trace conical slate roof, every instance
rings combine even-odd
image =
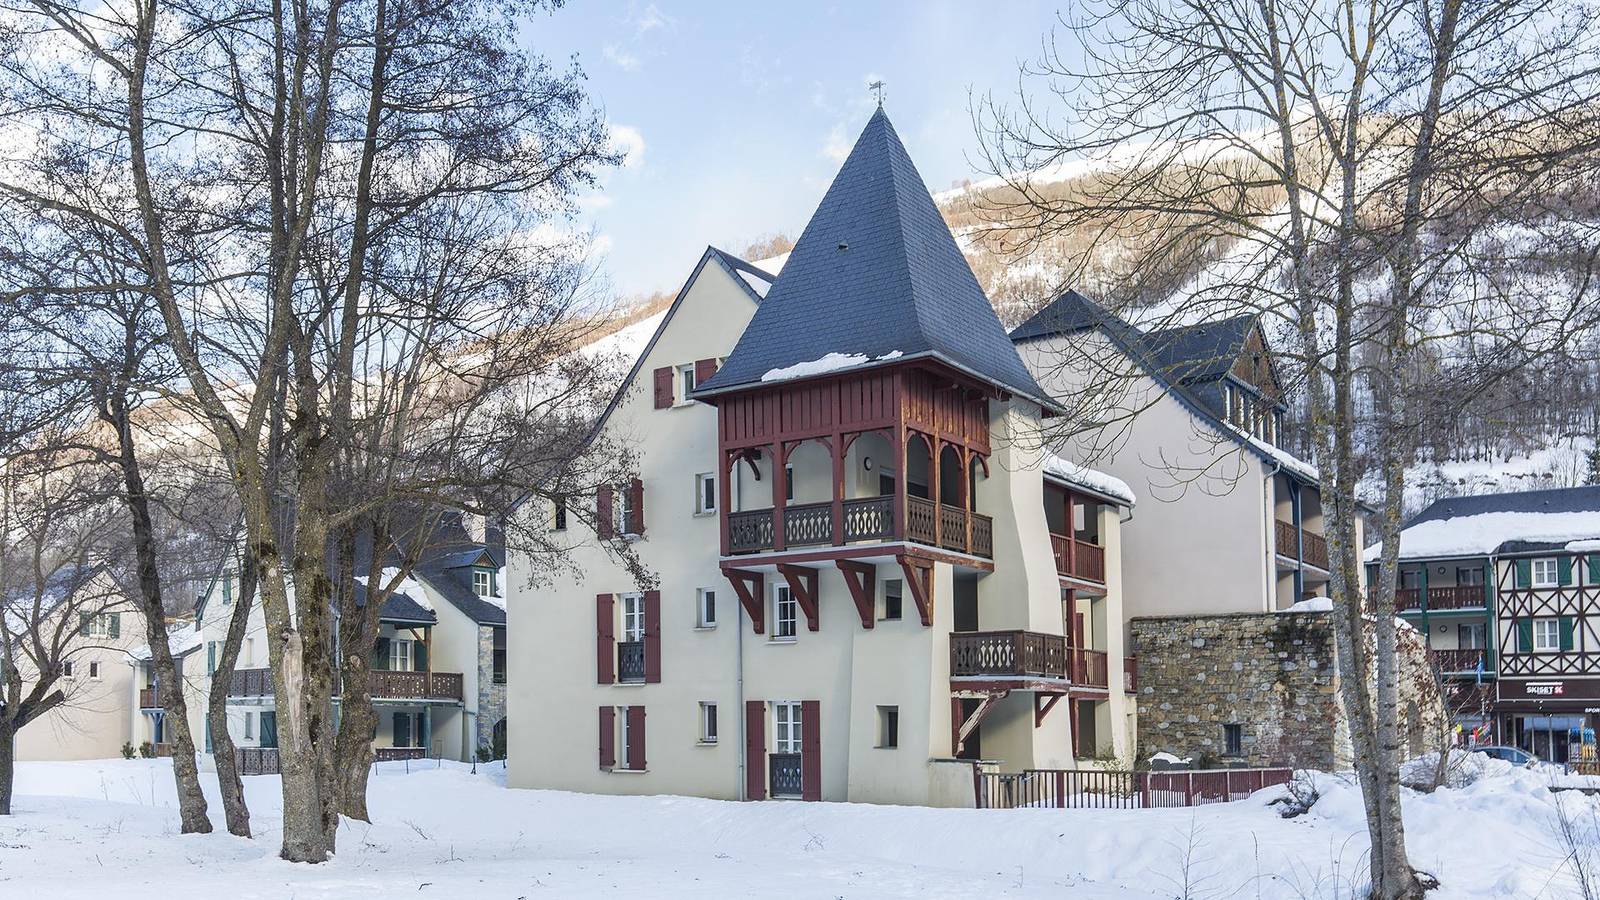
[[[1056,409],[1023,364],[951,234],[883,109],[875,111],[795,246],[781,272],[721,369],[694,392],[700,398],[783,379],[933,357],[1003,389]]]

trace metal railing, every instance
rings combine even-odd
[[[1067,770],[1053,769],[1026,770],[1020,773],[985,773],[974,766],[976,806],[991,809],[1037,808],[1071,809],[1088,808],[1110,808],[1131,809],[1185,807],[1244,799],[1258,790],[1287,782],[1294,776],[1290,768],[1276,768],[1182,771]]]
[[[644,683],[646,675],[645,649],[643,640],[619,641],[616,645],[618,681],[624,683]]]
[[[407,760],[422,760],[428,758],[428,749],[421,747],[380,747],[374,749],[374,761],[383,762]]]
[[[769,774],[769,797],[801,797],[803,792],[803,778],[802,757],[800,753],[771,753],[768,758]]]

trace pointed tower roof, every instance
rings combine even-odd
[[[1028,372],[967,263],[883,109],[872,116],[796,244],[785,265],[722,368],[694,392],[701,398],[781,380],[922,358],[937,359],[990,384],[1055,409],[1056,405]]]

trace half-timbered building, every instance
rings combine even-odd
[[[664,317],[599,427],[639,440],[638,477],[596,491],[594,531],[534,502],[517,510],[567,534],[576,573],[547,588],[532,588],[516,552],[509,559],[512,588],[538,595],[514,604],[511,784],[608,792],[945,804],[972,804],[972,759],[1006,770],[1073,766],[1094,755],[1133,759],[1133,667],[1124,650],[1120,521],[1135,499],[1124,483],[1050,455],[1040,444],[1041,420],[1058,408],[1021,362],[886,116],[875,112],[783,266],[776,274],[708,249]],[[655,580],[640,586],[606,550],[624,540]]]

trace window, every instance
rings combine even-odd
[[[1486,627],[1484,623],[1463,623],[1458,626],[1458,648],[1463,649],[1486,649]]]
[[[642,594],[622,594],[622,635],[621,640],[625,642],[635,642],[643,640],[644,630],[644,602]]]
[[[239,662],[240,666],[247,668],[252,666],[254,662],[254,637],[246,637],[243,642]]]
[[[405,672],[412,671],[412,640],[392,639],[389,642],[389,671]],[[396,746],[408,746],[396,743]]]
[[[101,676],[100,671],[100,663],[97,661],[91,661],[89,664],[89,678],[95,680],[99,680]]]
[[[1484,569],[1480,567],[1456,567],[1456,584],[1462,586],[1484,586]]]
[[[243,732],[244,738],[249,739],[253,738],[253,733],[254,713],[246,711],[244,715]]]
[[[487,597],[498,596],[495,574],[495,570],[484,568],[475,568],[473,572],[473,590],[478,596]]]
[[[407,748],[416,746],[413,742],[412,714],[401,712],[394,712],[392,719],[392,746],[399,748]]]
[[[219,643],[214,641],[206,643],[207,655],[207,675],[214,675],[217,667]]]
[[[1533,619],[1532,644],[1532,651],[1537,652],[1557,652],[1561,651],[1560,628],[1560,620],[1553,618]]]
[[[694,513],[698,515],[714,514],[717,510],[717,488],[716,477],[714,473],[701,473],[695,475],[695,490]]]
[[[878,738],[876,746],[885,749],[896,748],[898,744],[898,706],[878,706]]]
[[[690,363],[678,367],[678,381],[680,390],[677,400],[677,405],[683,405],[691,402],[690,396],[696,387],[695,376],[695,365]]]
[[[701,702],[699,706],[699,742],[703,744],[714,744],[718,742],[717,707],[715,703]]]
[[[1243,756],[1242,746],[1243,736],[1242,730],[1243,726],[1239,724],[1227,724],[1223,725],[1224,733],[1224,756]]]
[[[552,530],[559,531],[563,531],[567,529],[567,506],[564,498],[557,498],[553,501],[552,524]]]
[[[1421,582],[1421,575],[1420,570],[1414,569],[1401,569],[1398,574],[1398,578],[1399,582],[1398,587],[1403,590],[1416,590],[1420,588]]]
[[[114,639],[120,637],[120,613],[104,613],[99,615],[80,614],[79,634],[86,637]]]
[[[1539,558],[1531,561],[1531,583],[1534,588],[1555,587],[1558,583],[1557,560],[1553,558]]]
[[[796,754],[801,752],[801,703],[794,701],[778,701],[773,704],[775,741],[773,753],[792,753]]]
[[[492,678],[494,684],[507,684],[507,657],[506,628],[496,626],[493,630],[492,645]]]
[[[713,628],[717,625],[716,612],[716,594],[714,589],[708,588],[699,588],[697,592],[697,603],[696,628]]]
[[[792,465],[785,465],[785,497],[786,501],[793,501],[795,496],[794,491],[794,470]]]
[[[232,592],[233,577],[232,573],[224,572],[221,577],[222,597],[222,603],[224,606],[231,605],[233,599]]]
[[[632,715],[630,715],[632,707],[618,707],[618,717],[620,729],[619,754],[619,768],[632,769],[631,762],[634,758],[632,750],[632,741],[642,740],[643,736],[634,734],[634,730],[631,726]]]
[[[794,599],[787,584],[775,584],[773,588],[773,627],[772,640],[794,640],[796,636],[797,603]]]
[[[883,600],[881,620],[900,620],[902,616],[902,596],[903,584],[900,579],[888,579],[883,582]]]
[[[632,534],[630,527],[634,517],[632,513],[633,498],[630,484],[625,483],[614,489],[616,516],[615,529],[618,534]]]
[[[69,679],[74,677],[74,663],[71,661],[64,661],[61,665],[61,674],[63,678],[67,678]]]

